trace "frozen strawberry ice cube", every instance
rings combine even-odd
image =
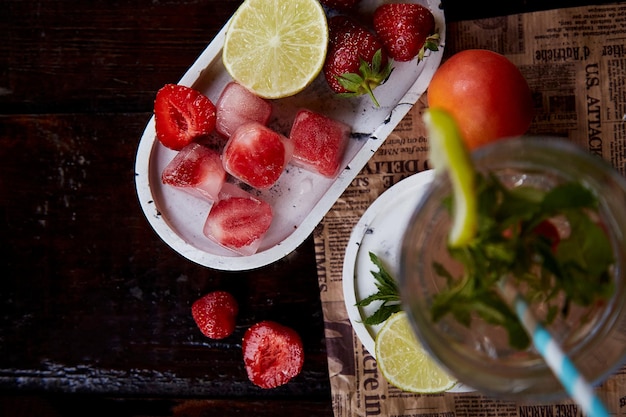
[[[203,230],[204,235],[217,244],[241,255],[247,256],[256,253],[265,235],[271,224],[273,217],[272,208],[268,203],[237,187],[232,184],[225,184],[225,192],[220,193],[220,199],[212,207],[207,217]]]
[[[224,167],[228,173],[251,186],[260,189],[268,189],[276,182],[291,159],[293,151],[293,145],[288,138],[257,122],[248,122],[240,127],[232,134],[223,151],[222,160]]]
[[[236,128],[247,122],[254,121],[267,125],[272,112],[272,106],[270,102],[256,95],[236,82],[230,82],[223,90],[216,104],[216,130],[221,134],[228,137],[236,130]]]
[[[193,195],[213,201],[218,199],[219,193],[226,179],[226,173],[223,167],[219,152],[197,143],[191,143],[180,150],[168,165],[164,169],[161,177],[163,183],[176,187]]]
[[[351,129],[349,125],[303,108],[297,113],[289,135],[294,147],[292,163],[303,168],[330,178],[334,178],[339,174],[343,157],[350,135]]]

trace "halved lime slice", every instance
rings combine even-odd
[[[379,368],[389,383],[407,392],[420,393],[435,393],[447,391],[456,385],[457,381],[446,373],[429,355],[423,348],[412,331],[406,313],[402,311],[391,316],[385,323],[376,336],[375,347],[376,357]]]
[[[328,40],[328,28],[326,15],[318,0],[245,0],[234,14],[227,29],[222,57],[225,68],[234,79],[261,97],[273,99],[294,95],[304,89],[315,79],[322,69],[326,55]]]
[[[453,192],[453,202],[452,225],[449,237],[449,246],[454,247],[460,247],[469,243],[476,233],[477,225],[476,172],[468,150],[454,119],[444,110],[432,108],[425,111],[423,118],[429,135],[430,147],[430,161],[437,175],[447,171],[449,176]]]

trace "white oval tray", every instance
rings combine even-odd
[[[145,216],[162,240],[183,256],[201,265],[220,270],[249,270],[269,264],[289,254],[305,240],[387,137],[425,91],[442,58],[446,32],[444,15],[439,0],[411,0],[426,5],[433,12],[441,39],[439,52],[429,52],[423,61],[418,64],[416,60],[394,64],[395,69],[388,82],[374,90],[381,107],[375,108],[368,97],[345,99],[336,97],[327,86],[322,74],[304,91],[292,97],[273,101],[274,110],[269,126],[286,135],[298,108],[308,108],[349,124],[352,128],[352,137],[344,157],[344,169],[336,179],[331,180],[290,165],[272,188],[257,194],[273,206],[274,220],[257,253],[249,256],[240,256],[227,250],[208,240],[201,232],[211,204],[161,183],[160,173],[176,153],[160,145],[155,136],[154,116],[149,120],[138,146],[135,169],[135,178],[138,197]],[[222,64],[221,55],[227,23],[184,75],[178,83],[198,89],[215,103],[225,85],[232,80]],[[382,0],[363,0],[361,13],[371,13]]]

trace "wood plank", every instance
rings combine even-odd
[[[132,2],[119,2],[51,0],[35,5],[30,2],[2,0],[4,19],[0,20],[0,32],[3,40],[0,44],[0,113],[115,111],[150,111],[155,94],[159,87],[168,82],[177,82],[222,27],[241,2],[232,0],[207,2],[195,1],[188,2],[139,0]]]
[[[322,318],[312,238],[280,262],[251,272],[227,273],[210,270],[183,259],[157,237],[142,214],[134,189],[134,157],[139,136],[151,114],[99,114],[27,115],[0,115],[0,175],[4,179],[0,184],[1,217],[0,245],[4,258],[2,295],[0,305],[0,387],[134,395],[149,392],[158,395],[249,395],[253,396],[327,394],[329,389]],[[241,339],[247,327],[262,319],[272,319],[294,327],[304,339],[306,360],[302,374],[289,386],[265,393],[248,382],[241,357]],[[200,334],[190,316],[190,304],[201,295],[216,288],[230,290],[240,302],[240,318],[234,335],[222,341],[211,341]]]
[[[331,404],[328,398],[316,399],[293,398],[252,400],[236,399],[217,399],[207,400],[187,399],[125,398],[127,399],[102,398],[91,396],[62,395],[58,396],[39,396],[21,395],[13,397],[0,396],[0,410],[13,417],[53,417],[77,415],[90,415],[124,417],[140,416],[145,417],[208,417],[232,415],[263,417],[289,416],[294,417],[329,417],[333,415]]]

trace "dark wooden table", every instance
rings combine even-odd
[[[67,414],[133,416],[257,415],[332,416],[323,325],[312,238],[283,260],[254,271],[237,273],[215,271],[193,264],[170,249],[152,230],[139,207],[134,184],[134,160],[139,138],[151,114],[154,95],[163,84],[177,81],[229,18],[242,1],[116,0],[0,0],[0,275],[0,415],[55,416]],[[241,338],[246,328],[260,319],[273,319],[294,327],[304,339],[306,361],[302,373],[285,387],[262,391],[247,380],[241,357]],[[201,335],[192,321],[189,307],[196,298],[216,288],[231,291],[241,303],[237,332],[225,341],[213,342]],[[495,5],[486,1],[443,0],[447,20],[452,21],[592,3],[588,0],[512,0]]]

